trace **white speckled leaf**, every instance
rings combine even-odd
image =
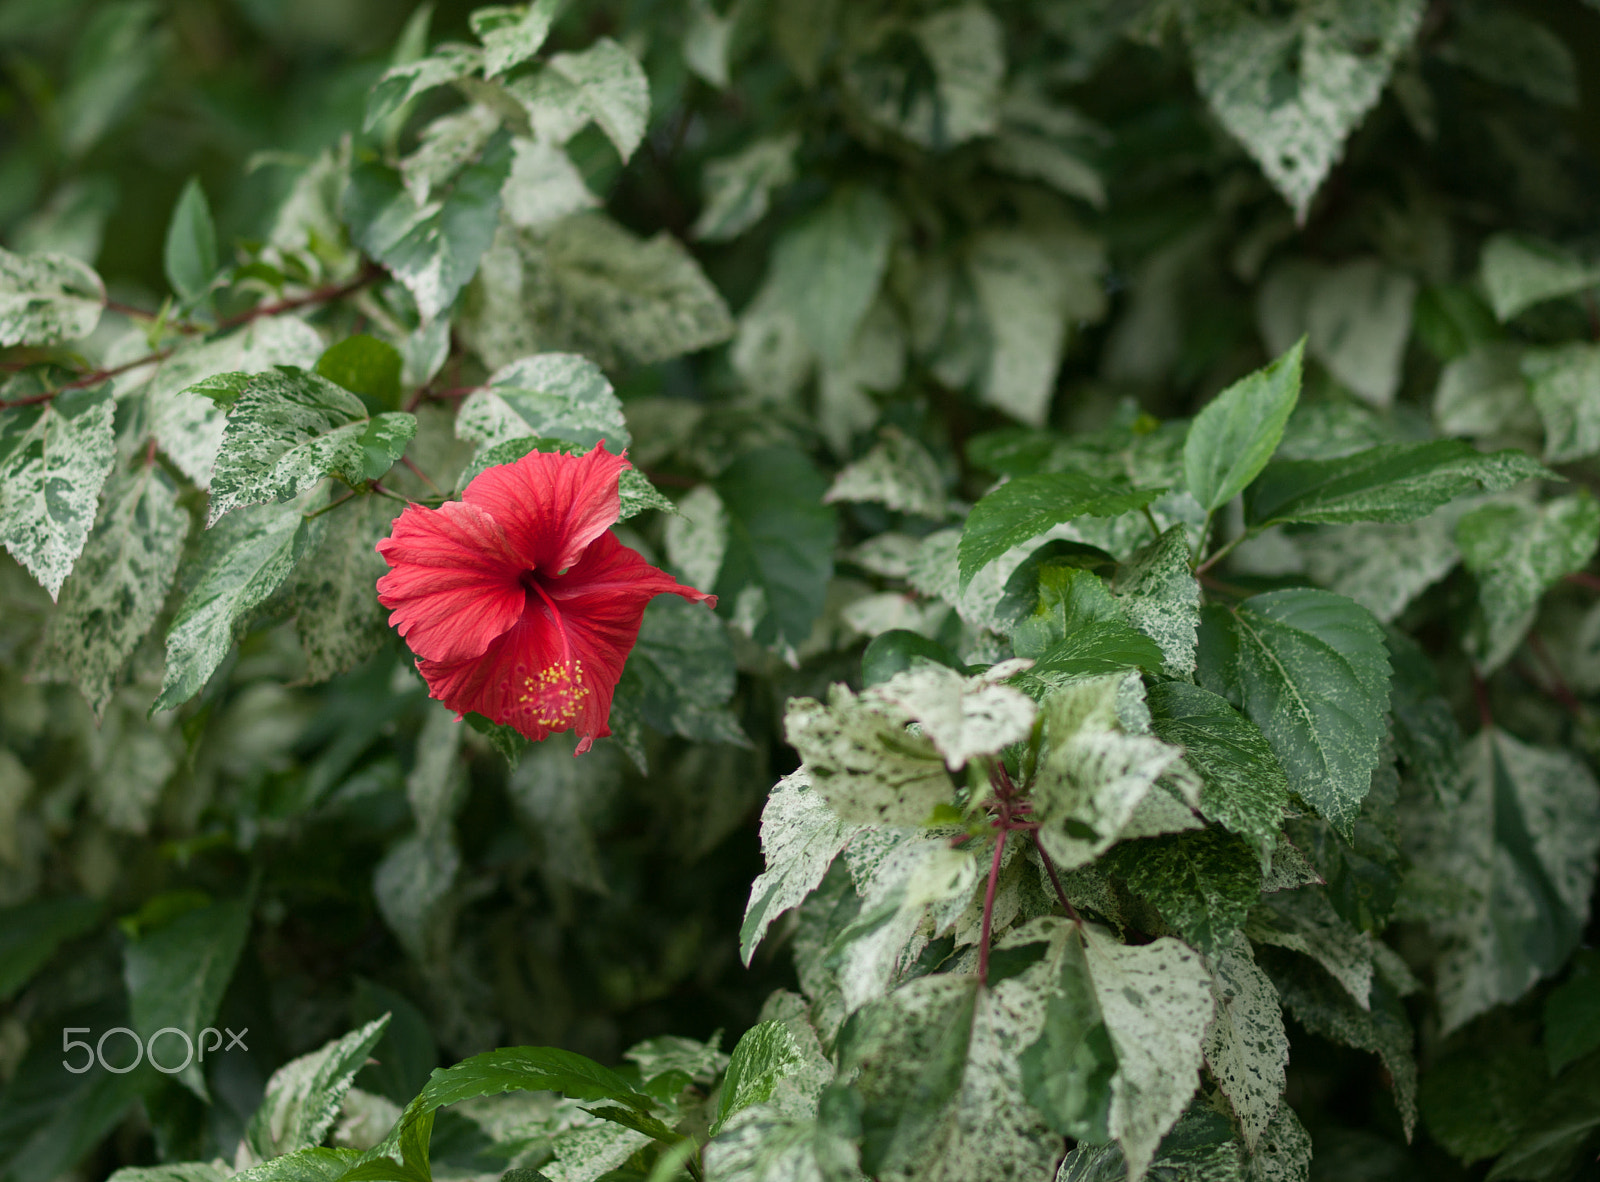
[[[100,490],[110,473],[114,457],[114,403],[105,387],[92,391],[67,391],[47,404],[11,408],[0,412],[0,537],[9,551],[55,599],[85,546],[95,519]]]
[[[373,87],[368,97],[364,128],[369,132],[385,118],[414,98],[430,90],[477,72],[483,66],[483,52],[476,47],[452,43],[438,45],[431,54],[418,60],[397,65],[387,70]]]
[[[1309,1182],[1313,1147],[1311,1137],[1286,1101],[1281,1103],[1252,1155],[1246,1160],[1245,1182]]]
[[[707,162],[703,175],[704,206],[694,226],[693,237],[706,241],[724,241],[734,238],[759,221],[767,212],[773,191],[790,183],[797,176],[793,156],[800,143],[799,133],[791,132],[783,135],[759,139],[735,154]]]
[[[1455,525],[1469,506],[1457,502],[1415,522],[1397,524],[1367,523],[1331,528],[1294,538],[1306,561],[1307,571],[1314,580],[1366,607],[1378,619],[1386,623],[1395,619],[1418,595],[1448,574],[1461,559],[1454,538]]]
[[[302,557],[313,551],[325,525],[325,518],[305,519],[300,502],[251,506],[227,516],[215,528],[207,531],[193,569],[187,595],[174,618],[166,638],[167,663],[162,689],[151,711],[171,709],[199,693],[227,655],[236,636],[253,614],[288,578]]]
[[[677,505],[677,513],[668,519],[665,526],[665,546],[669,565],[680,578],[692,586],[706,588],[715,586],[727,548],[729,521],[726,508],[710,483],[695,486]]]
[[[876,502],[896,511],[937,520],[947,518],[949,501],[944,491],[944,477],[935,459],[921,443],[896,429],[887,428],[882,439],[866,455],[850,464],[838,473],[824,498],[825,502]]]
[[[87,337],[97,326],[105,301],[104,284],[90,266],[64,253],[15,254],[0,248],[0,347],[22,344],[47,345]]]
[[[1345,140],[1378,100],[1395,61],[1412,40],[1425,8],[1420,0],[1321,0],[1280,10],[1263,10],[1229,0],[1194,0],[1183,8],[1185,31],[1190,44],[1198,87],[1223,125],[1242,142],[1303,223],[1317,189],[1342,154]]]
[[[1129,623],[1156,642],[1163,654],[1165,672],[1172,677],[1186,678],[1194,673],[1200,601],[1198,583],[1189,566],[1191,555],[1184,527],[1175,526],[1135,553],[1118,569],[1114,590]]]
[[[1342,986],[1362,1009],[1369,1009],[1373,969],[1373,942],[1369,933],[1356,931],[1333,907],[1323,890],[1281,890],[1265,896],[1252,913],[1245,933],[1256,943],[1283,947],[1313,958]]]
[[[544,227],[574,213],[599,205],[599,199],[587,188],[580,173],[562,146],[515,136],[513,140],[514,158],[508,178],[502,192],[502,205],[505,217],[513,225],[525,228]]]
[[[1177,1122],[1197,1088],[1205,1034],[1213,1012],[1211,978],[1198,954],[1170,936],[1139,946],[1124,945],[1096,925],[1085,925],[1086,954],[1097,998],[1118,1058],[1110,1115],[1111,1131],[1127,1158],[1129,1182],[1142,1178],[1163,1136]]]
[[[1583,569],[1600,543],[1600,503],[1584,491],[1536,506],[1523,502],[1504,502],[1480,507],[1459,520],[1455,536],[1465,564],[1478,583],[1478,615],[1465,640],[1467,649],[1487,674],[1510,658],[1537,614],[1538,604],[1546,589],[1567,573]]]
[[[1577,341],[1554,349],[1531,351],[1522,360],[1522,371],[1531,385],[1531,395],[1545,428],[1545,459],[1553,463],[1578,460],[1600,451],[1600,346]]]
[[[606,134],[625,163],[643,138],[649,117],[650,95],[648,80],[637,59],[622,46],[610,38],[602,37],[581,53],[559,53],[550,59],[547,69],[570,84],[582,109]]]
[[[973,757],[994,753],[1027,738],[1037,709],[1031,699],[1016,689],[978,677],[967,678],[943,666],[925,664],[864,691],[861,702],[881,703],[904,710],[943,756],[951,771],[959,770]]]
[[[312,560],[299,567],[293,591],[297,633],[307,660],[307,681],[319,682],[351,668],[380,648],[389,636],[388,611],[377,601],[376,582],[390,568],[374,548],[379,540],[387,535],[403,506],[388,498],[374,494],[361,496],[327,514],[326,533]]]
[[[383,413],[369,419],[361,399],[315,373],[280,368],[251,378],[232,406],[212,474],[208,527],[230,511],[245,505],[291,500],[331,474],[355,488],[383,476],[397,459],[416,432],[416,418],[403,412]]]
[[[268,1080],[262,1102],[251,1118],[244,1138],[258,1161],[319,1145],[332,1126],[356,1073],[361,1070],[388,1025],[389,1017],[385,1015],[279,1067]]]
[[[106,490],[106,509],[64,588],[46,628],[40,671],[54,678],[75,682],[98,717],[103,714],[115,688],[121,670],[155,620],[171,587],[191,520],[178,504],[176,489],[158,465],[147,465],[114,480]]]
[[[1111,847],[1124,832],[1155,785],[1182,757],[1182,749],[1150,736],[1124,733],[1116,709],[1124,677],[1119,673],[1063,686],[1044,701],[1047,747],[1034,791],[1038,819],[1044,823],[1039,838],[1060,869],[1069,870],[1087,864]]]
[[[1280,1105],[1290,1051],[1277,992],[1271,981],[1256,965],[1247,940],[1237,936],[1232,947],[1221,951],[1210,962],[1215,1013],[1206,1035],[1204,1056],[1208,1066],[1238,1116],[1247,1147],[1254,1153]]]
[[[954,788],[939,753],[929,739],[907,732],[908,712],[858,698],[846,687],[837,684],[830,692],[827,706],[813,699],[792,699],[784,719],[787,741],[799,751],[814,788],[822,794],[842,820],[859,824],[917,825],[928,817],[935,805],[949,801]]]
[[[1480,261],[1480,277],[1496,316],[1503,323],[1528,308],[1547,300],[1577,293],[1600,283],[1600,269],[1550,244],[1512,233],[1498,233],[1486,241]]]
[[[553,19],[560,7],[559,0],[537,0],[524,8],[517,5],[475,10],[469,19],[474,32],[484,44],[484,73],[491,78],[508,71],[534,56],[544,44]]]
[[[835,858],[860,827],[841,821],[801,770],[784,778],[773,789],[761,816],[761,844],[767,867],[752,885],[740,934],[741,956],[747,966],[773,920],[804,900],[821,881]]]
[[[1005,72],[1005,32],[999,20],[982,4],[968,4],[940,10],[916,23],[914,34],[933,68],[941,107],[939,125],[945,143],[955,143],[994,132],[998,126],[1001,90]]]
[[[564,440],[589,448],[603,439],[614,454],[629,446],[631,439],[623,419],[621,405],[602,371],[591,361],[576,354],[545,353],[513,361],[494,372],[485,388],[476,391],[464,401],[456,423],[457,436],[485,447],[526,436]]]
[[[1492,1006],[1517,1000],[1538,980],[1559,970],[1576,944],[1587,916],[1600,850],[1600,788],[1584,763],[1569,752],[1525,744],[1493,727],[1473,738],[1464,755],[1460,796],[1419,844],[1416,860],[1428,873],[1464,887],[1466,900],[1432,925],[1446,947],[1435,971],[1444,1032],[1452,1031]]]
[[[315,329],[293,316],[260,319],[234,332],[197,345],[184,346],[153,370],[139,369],[117,383],[118,400],[136,392],[139,385],[147,382],[148,412],[158,444],[179,470],[202,489],[209,488],[213,464],[220,448],[226,424],[226,411],[209,398],[188,390],[207,377],[229,372],[257,373],[282,364],[313,369],[325,346]]]

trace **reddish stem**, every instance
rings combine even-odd
[[[1078,924],[1082,922],[1073,906],[1068,900],[1051,859],[1039,839],[1036,828],[1031,834],[1032,841],[1040,857],[1050,881],[1068,917]]]
[[[1600,576],[1586,571],[1580,571],[1567,574],[1563,577],[1566,581],[1596,592],[1600,592]]]
[[[1494,723],[1486,683],[1477,669],[1473,667],[1471,671],[1472,684],[1481,726],[1485,728],[1493,727]]]
[[[980,983],[986,984],[988,979],[993,912],[998,880],[1006,840],[1009,835],[1003,819],[1004,806],[1002,801],[1002,818],[999,822],[994,854],[987,883],[982,919],[978,972]]]
[[[1529,648],[1544,669],[1549,681],[1548,692],[1575,717],[1579,717],[1583,713],[1581,704],[1565,679],[1543,640],[1537,633],[1530,632],[1528,639]]]

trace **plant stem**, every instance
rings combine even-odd
[[[1488,694],[1487,685],[1475,664],[1471,669],[1471,680],[1481,725],[1485,729],[1493,726],[1494,722]]]
[[[1586,571],[1581,571],[1566,574],[1563,580],[1591,591],[1600,592],[1600,576]]]
[[[444,495],[443,490],[407,456],[401,455],[401,462],[415,475],[437,494]]]
[[[1004,820],[1004,808],[1002,803],[1002,819],[999,823],[999,828],[985,894],[980,942],[978,973],[980,983],[986,984],[988,977],[993,914],[998,878],[1001,867],[1004,848],[1009,833]]]
[[[1220,548],[1196,568],[1196,574],[1202,574],[1208,571],[1242,542],[1251,536],[1251,531],[1244,530]]]
[[[312,520],[348,502],[360,494],[356,491],[352,491],[344,496],[313,512],[303,515],[305,520]]]
[[[1030,833],[1033,843],[1040,856],[1048,877],[1067,915],[1076,923],[1082,923],[1081,919],[1065,893],[1051,859],[1039,840],[1037,828]]]
[[[1160,539],[1162,532],[1149,506],[1146,505],[1141,507],[1144,516],[1151,530],[1154,537]]]

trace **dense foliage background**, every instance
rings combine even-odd
[[[940,1145],[949,1177],[1045,1178],[1076,1140],[1062,1177],[1123,1177],[1125,1151],[1165,1178],[1346,1179],[1600,1177],[1600,964],[1595,923],[1600,597],[1600,469],[1600,6],[1487,0],[645,0],[488,9],[361,0],[4,0],[0,241],[0,944],[0,1179],[39,1182],[170,1162],[147,1182],[206,1182],[324,1140],[349,1152],[250,1176],[338,1178],[442,1067],[498,1046],[558,1046],[620,1069],[614,1077],[523,1076],[632,1117],[609,1125],[544,1092],[467,1100],[429,1124],[437,1176],[824,1178],[942,1176],[917,1153]],[[436,504],[486,465],[602,439],[631,446],[623,540],[721,601],[716,617],[673,600],[651,606],[605,741],[576,761],[566,737],[536,746],[432,704],[371,591],[385,565],[371,550],[408,497]],[[1017,1079],[937,1040],[966,995],[979,943],[993,998],[1148,949],[1146,999],[1191,987],[1240,1027],[1231,1049],[1157,1005],[1145,1074],[1189,1090],[1137,1103],[1125,1024],[1031,1069],[1001,1017],[982,1018],[1043,1116],[1018,1117]],[[856,691],[941,664],[975,672],[1015,654],[1040,660],[1026,691],[1055,738],[997,721],[966,771],[918,708]],[[63,1069],[62,1030],[248,1028],[248,1039],[179,1074]],[[1038,850],[1006,861],[991,971],[984,878],[958,851],[990,841],[985,789],[1040,770]],[[884,720],[932,746],[850,768],[835,741]],[[1098,716],[1095,760],[1161,763],[1118,799],[1062,735]],[[927,820],[946,861],[910,880],[905,851],[857,838],[871,810],[898,842]],[[724,1144],[688,1161],[657,1149],[716,1130]],[[413,1154],[350,1177],[431,1177]]]

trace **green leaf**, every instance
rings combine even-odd
[[[1411,42],[1423,17],[1421,0],[1364,0],[1323,9],[1259,10],[1244,4],[1195,5],[1182,9],[1183,27],[1192,52],[1197,86],[1224,127],[1242,143],[1303,224],[1315,194],[1343,152],[1344,141],[1378,101],[1394,63]]]
[[[717,479],[714,487],[728,511],[728,543],[715,588],[725,613],[753,621],[752,635],[758,644],[794,647],[805,641],[825,602],[838,530],[837,510],[821,502],[827,486],[825,479],[802,453],[790,447],[775,447],[742,454]]]
[[[1544,1007],[1544,1047],[1550,1073],[1554,1075],[1570,1064],[1600,1048],[1600,954],[1592,949],[1582,949],[1574,956],[1568,978],[1547,996]],[[6,991],[0,987],[0,997]]]
[[[1553,349],[1530,351],[1523,357],[1521,369],[1529,384],[1533,402],[1543,423],[1545,435],[1545,460],[1554,463],[1582,459],[1600,452],[1600,402],[1593,395],[1600,382],[1600,346],[1573,342]]]
[[[747,1031],[733,1051],[720,1088],[716,1117],[710,1129],[714,1137],[731,1115],[745,1108],[766,1103],[772,1096],[780,1080],[804,1064],[805,1058],[794,1036],[781,1021],[763,1021]]]
[[[370,132],[389,116],[423,93],[476,73],[483,67],[484,55],[479,48],[458,44],[442,44],[428,56],[396,65],[387,70],[374,85],[367,99],[364,130]]]
[[[1046,970],[1047,999],[1040,1037],[1020,1056],[1021,1085],[1029,1102],[1060,1135],[1098,1143],[1109,1141],[1112,1084],[1119,1064],[1093,988],[1082,937],[1070,931],[1049,946],[1060,955]]]
[[[163,256],[166,276],[173,290],[184,303],[193,303],[204,296],[219,267],[216,233],[207,200],[197,178],[191,177],[180,194],[167,227]]]
[[[253,506],[231,514],[203,536],[200,553],[193,563],[193,582],[168,631],[166,642],[167,664],[160,695],[152,706],[152,713],[177,707],[202,690],[254,613],[288,578],[302,558],[315,549],[324,519],[307,520],[295,504]]]
[[[880,442],[861,458],[848,465],[838,473],[823,499],[827,504],[839,501],[880,503],[895,511],[941,521],[948,515],[949,500],[944,491],[945,477],[933,455],[921,443],[894,428],[885,428]]]
[[[879,288],[886,269],[895,226],[894,208],[875,190],[857,187],[840,188],[822,206],[786,229],[772,249],[770,281],[777,301],[792,315],[807,344],[825,363],[842,360]]]
[[[1588,1157],[1586,1150],[1600,1124],[1600,1060],[1592,1057],[1577,1064],[1540,1095],[1540,1105],[1512,1145],[1495,1164],[1486,1177],[1494,1182],[1504,1179],[1529,1179],[1541,1182],[1557,1182],[1578,1176]]]
[[[1116,597],[1129,623],[1156,643],[1162,654],[1161,670],[1172,677],[1191,677],[1195,668],[1200,601],[1199,584],[1190,568],[1191,554],[1185,529],[1177,525],[1137,551],[1118,567],[1114,585]]]
[[[322,540],[311,560],[298,567],[291,591],[296,628],[306,660],[306,679],[314,684],[351,669],[383,646],[389,636],[388,611],[377,600],[375,584],[390,568],[374,548],[379,540],[388,535],[402,506],[388,498],[371,493],[330,511]]]
[[[344,200],[344,216],[352,234],[365,251],[394,274],[412,294],[424,321],[430,321],[452,305],[458,293],[473,277],[498,228],[502,187],[510,171],[512,156],[509,135],[501,131],[491,138],[479,159],[463,168],[441,195],[422,204],[405,188],[397,171],[373,162],[354,169]]]
[[[1224,390],[1195,417],[1185,440],[1183,456],[1184,474],[1188,490],[1208,513],[1221,508],[1255,479],[1277,448],[1299,396],[1304,345],[1302,340],[1281,357]]]
[[[1390,668],[1382,630],[1367,610],[1340,596],[1318,590],[1298,589],[1258,595],[1232,609],[1206,608],[1202,619],[1199,672],[1202,684],[1234,703],[1261,729],[1287,775],[1289,786],[1349,839],[1361,801],[1366,796],[1384,736]]]
[[[1521,501],[1486,505],[1461,518],[1455,533],[1465,566],[1475,577],[1478,587],[1478,611],[1465,641],[1466,648],[1487,674],[1508,660],[1535,619],[1542,594],[1565,574],[1585,568],[1600,542],[1600,504],[1586,490],[1535,506]]]
[[[131,1026],[147,1040],[159,1030],[172,1026],[197,1041],[203,1028],[211,1024],[227,988],[250,927],[251,907],[249,900],[231,900],[188,911],[155,930],[129,942],[124,951],[124,980],[129,996]],[[199,1064],[193,1061],[176,1078],[203,1100],[209,1099]]]
[[[231,1177],[239,1177],[208,1163],[190,1162],[144,1167],[123,1167],[112,1174],[108,1182],[180,1182],[226,1182]]]
[[[1471,506],[1459,501],[1415,521],[1396,524],[1368,523],[1329,528],[1296,537],[1295,543],[1305,558],[1306,572],[1315,581],[1367,608],[1385,624],[1397,618],[1421,593],[1444,578],[1461,561],[1454,537],[1456,524]]]
[[[233,371],[214,374],[187,387],[182,393],[198,395],[208,398],[219,407],[225,409],[230,408],[254,375],[244,371]]]
[[[505,365],[529,353],[561,349],[585,355],[604,366],[657,363],[722,342],[733,333],[733,320],[720,294],[682,244],[664,232],[642,240],[602,213],[588,212],[565,217],[540,231],[504,230],[497,236],[475,284],[468,291],[458,329],[489,366]]]
[[[711,160],[706,164],[703,177],[704,205],[692,231],[694,237],[702,241],[727,241],[737,237],[762,219],[769,209],[773,192],[790,184],[797,174],[793,156],[800,143],[799,133],[790,132],[782,135],[760,138],[733,155]]]
[[[208,525],[214,524],[226,513],[241,506],[288,501],[313,487],[326,476],[334,475],[356,488],[387,473],[416,432],[416,417],[402,412],[385,413],[368,420],[364,404],[355,395],[312,373],[284,367],[252,378],[231,409],[213,472]]]
[[[918,633],[905,629],[890,629],[874,637],[863,653],[861,681],[865,688],[886,682],[899,673],[909,670],[920,660],[939,663],[964,674],[968,669],[941,644]]]
[[[267,1082],[264,1096],[245,1131],[245,1140],[259,1161],[317,1146],[329,1132],[355,1076],[360,1071],[388,1025],[389,1015],[385,1015],[278,1068]]]
[[[485,388],[474,391],[462,404],[456,423],[456,435],[485,449],[535,435],[541,439],[564,440],[587,449],[604,440],[612,453],[619,453],[631,443],[620,403],[604,373],[591,361],[575,354],[547,353],[519,359],[495,371]]]
[[[1497,1155],[1507,1149],[1541,1106],[1541,1099],[1551,1086],[1541,1054],[1536,1048],[1516,1045],[1492,1047],[1475,1044],[1441,1057],[1421,1080],[1419,1106],[1430,1135],[1466,1165]]]
[[[1102,278],[1107,266],[1104,243],[1065,219],[1039,219],[1016,229],[987,229],[974,237],[966,259],[967,271],[988,330],[989,352],[981,383],[985,400],[1026,424],[1042,427],[1049,411],[1070,324],[1103,317],[1105,301]]]
[[[55,600],[85,546],[95,519],[100,490],[110,473],[114,458],[113,416],[116,407],[105,386],[95,390],[67,391],[48,403],[0,410],[0,530],[0,537],[9,553],[23,565]]]
[[[50,960],[61,945],[87,933],[97,926],[103,913],[102,904],[89,899],[67,896],[26,902],[0,910],[0,1002],[8,1002]]]
[[[835,858],[859,828],[839,819],[802,771],[784,778],[774,787],[763,810],[761,822],[761,845],[767,868],[752,884],[740,933],[741,958],[747,966],[769,927],[779,916],[804,901],[821,882]]]
[[[1487,455],[1460,440],[1437,440],[1424,443],[1380,445],[1351,455],[1327,460],[1281,461],[1268,466],[1246,495],[1246,518],[1257,527],[1286,522],[1345,523],[1361,521],[1408,522],[1421,518],[1457,496],[1479,491],[1500,492],[1526,479],[1556,476],[1523,452],[1509,449]]]
[[[190,523],[169,477],[153,463],[113,479],[106,491],[106,509],[64,588],[56,609],[46,625],[39,670],[53,678],[75,682],[98,718],[103,716],[126,663],[157,618],[172,585]]]
[[[616,693],[633,701],[648,724],[665,733],[676,734],[697,742],[751,745],[728,705],[736,687],[736,666],[733,648],[724,625],[705,605],[689,603],[677,596],[661,595],[652,600],[644,614],[636,643],[629,655]]]
[[[1271,1124],[1282,1100],[1290,1048],[1284,1027],[1280,999],[1270,979],[1256,966],[1248,941],[1237,937],[1231,945],[1217,949],[1209,958],[1216,1015],[1206,1034],[1205,1061],[1239,1119],[1247,1147],[1254,1153]]]
[[[1163,653],[1153,640],[1127,623],[1123,609],[1098,576],[1089,571],[1048,562],[1038,569],[1039,596],[1032,615],[1019,622],[1011,633],[1012,647],[1019,657],[1035,658],[1032,675],[1049,673],[1066,676],[1098,675],[1136,667],[1158,670],[1163,666]]]
[[[1548,300],[1574,294],[1600,285],[1600,268],[1589,265],[1558,247],[1518,234],[1504,232],[1492,236],[1485,245],[1480,260],[1480,277],[1497,319],[1505,323],[1526,309]]]
[[[960,538],[960,586],[964,590],[978,572],[1016,546],[1022,545],[1057,525],[1085,516],[1110,517],[1150,504],[1160,493],[1160,489],[1133,489],[1070,471],[1030,475],[1012,479],[977,502],[967,520]]]
[[[469,19],[473,32],[484,45],[484,74],[490,78],[505,73],[533,57],[545,43],[552,21],[560,9],[560,0],[536,0],[531,5],[479,8],[471,13]]]
[[[1215,827],[1121,844],[1111,855],[1110,868],[1127,882],[1131,889],[1154,905],[1168,925],[1188,943],[1212,958],[1231,947],[1253,903],[1260,897],[1261,871],[1259,855],[1242,839]]]
[[[311,1147],[252,1166],[231,1176],[230,1182],[338,1182],[360,1157],[358,1150],[343,1148]]]
[[[1165,682],[1150,687],[1147,693],[1154,735],[1183,749],[1186,762],[1201,777],[1200,808],[1204,816],[1247,839],[1265,854],[1276,844],[1289,794],[1288,779],[1261,730],[1238,713],[1226,700],[1202,688],[1182,682]]]
[[[399,410],[403,360],[398,350],[388,343],[366,334],[357,334],[335,344],[322,354],[315,366],[316,373],[360,397],[372,413]]]
[[[1581,936],[1600,858],[1600,787],[1585,764],[1568,751],[1526,745],[1494,727],[1483,730],[1466,749],[1459,794],[1426,833],[1415,860],[1431,875],[1460,885],[1466,894],[1461,904],[1434,920],[1432,928],[1445,947],[1435,969],[1443,1031],[1447,1034],[1494,1005],[1516,1001],[1538,980],[1559,971]]]
[[[1231,1123],[1223,1114],[1207,1106],[1192,1104],[1168,1134],[1163,1137],[1143,1176],[1161,1182],[1172,1180],[1218,1182],[1257,1182],[1253,1175],[1246,1175],[1240,1168],[1246,1160]],[[1083,1141],[1063,1160],[1057,1182],[1117,1182],[1132,1177],[1123,1151],[1115,1144],[1099,1145]],[[1289,1175],[1285,1182],[1306,1182],[1306,1175]],[[1309,1137],[1305,1137],[1306,1165],[1309,1161]]]
[[[105,301],[104,283],[90,266],[66,255],[53,253],[19,254],[0,249],[0,348],[21,344],[48,345],[87,337],[98,324]]]
[[[564,80],[572,90],[566,99],[596,123],[610,140],[624,163],[630,158],[644,136],[650,111],[650,94],[648,81],[637,59],[624,47],[608,37],[601,37],[583,52],[555,54],[546,66],[550,73]]]
[[[800,1182],[804,1179],[820,1182],[846,1182],[859,1176],[860,1098],[852,1089],[830,1088],[822,1093],[816,1118],[789,1119],[769,1106],[747,1109],[734,1115],[715,1139],[704,1147],[705,1166],[709,1176],[733,1182]],[[666,1182],[653,1174],[646,1182]]]

